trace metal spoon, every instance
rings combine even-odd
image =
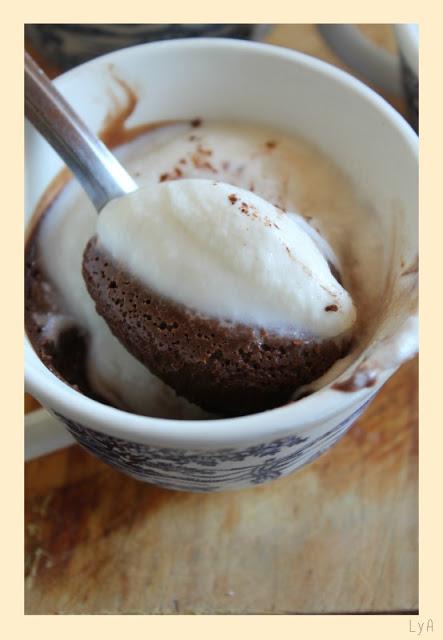
[[[98,212],[111,200],[123,196],[136,190],[138,186],[109,150],[78,116],[29,54],[25,52],[25,115],[60,156],[78,179]]]

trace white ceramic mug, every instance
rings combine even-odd
[[[380,213],[380,234],[386,238],[383,259],[389,260],[394,250],[384,230],[393,225],[402,226],[397,248],[411,261],[417,253],[417,197],[418,163],[417,136],[403,118],[373,91],[349,75],[314,58],[293,51],[267,45],[229,40],[189,39],[143,45],[114,52],[70,71],[54,82],[90,126],[97,131],[113,106],[112,89],[116,90],[115,77],[121,78],[136,91],[139,99],[129,124],[200,116],[209,119],[255,122],[285,130],[290,134],[300,134],[323,149],[344,170],[360,192]],[[381,348],[385,343],[403,344],[402,324],[410,321],[411,306],[394,302],[402,280],[398,269],[385,274],[391,285],[371,344],[351,368],[364,372],[365,363],[380,364],[378,376],[357,392],[345,392],[326,387],[294,403],[254,415],[220,420],[184,421],[142,417],[99,403],[80,394],[57,378],[43,365],[26,338],[25,365],[27,389],[54,415],[61,419],[75,439],[103,460],[138,479],[166,487],[194,491],[215,491],[252,486],[285,475],[315,458],[341,438],[403,359],[391,360]],[[26,125],[26,197],[27,219],[50,181],[62,167],[62,162],[30,125]],[[416,335],[409,330],[405,358],[417,350]],[[392,204],[402,215],[394,219]]]
[[[407,100],[413,126],[418,129],[419,49],[419,30],[417,24],[393,24],[399,55],[395,56],[372,43],[352,24],[324,24],[318,26],[319,31],[333,51],[348,65],[364,78],[379,87],[382,91],[397,95],[404,94]]]

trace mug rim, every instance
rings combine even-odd
[[[321,421],[352,410],[366,401],[368,397],[375,395],[388,378],[394,373],[396,367],[384,372],[373,387],[349,393],[332,389],[329,385],[300,400],[256,414],[227,418],[198,420],[187,420],[152,417],[132,413],[103,404],[78,392],[57,377],[47,368],[44,375],[28,362],[25,354],[25,378],[26,388],[45,404],[87,423],[99,423],[98,431],[137,441],[148,442],[158,440],[165,443],[227,446],[261,437],[277,437],[289,432],[296,433],[301,427],[305,430]],[[81,74],[84,67],[133,55],[138,49],[161,50],[228,50],[241,52],[248,50],[254,54],[292,62],[321,76],[332,78],[346,90],[356,93],[372,105],[403,138],[418,163],[418,137],[410,125],[394,108],[372,89],[356,78],[329,63],[304,53],[274,45],[224,38],[183,38],[142,44],[123,48],[95,58],[60,75],[56,80]],[[347,376],[371,348],[370,344],[364,351],[337,379]]]

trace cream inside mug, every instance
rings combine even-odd
[[[44,405],[70,423],[75,436],[75,425],[82,429],[150,447],[165,447],[183,451],[196,450],[208,452],[273,442],[278,438],[327,433],[334,424],[350,419],[375,393],[403,359],[413,354],[417,348],[415,327],[416,275],[413,267],[417,251],[417,139],[411,129],[387,104],[359,82],[332,67],[304,55],[269,46],[228,41],[190,40],[143,45],[114,53],[77,68],[58,79],[56,84],[93,129],[99,130],[117,100],[126,99],[116,79],[123,79],[138,96],[137,107],[128,120],[128,126],[168,119],[192,118],[198,115],[205,119],[253,122],[303,136],[328,154],[347,174],[361,194],[379,213],[385,245],[383,259],[386,266],[384,285],[386,302],[370,341],[356,362],[348,363],[352,369],[359,369],[355,377],[350,369],[341,376],[344,388],[363,380],[362,388],[350,393],[327,385],[313,395],[286,406],[261,414],[226,420],[208,421],[176,421],[141,417],[102,405],[79,394],[60,381],[43,366],[26,340],[26,386]],[[26,208],[29,217],[43,192],[63,164],[32,128],[26,127]],[[165,486],[174,486],[168,478],[146,477],[130,465],[124,471]],[[238,481],[219,481],[210,487],[216,489],[253,484],[246,476]],[[189,471],[175,472],[175,488],[189,488]],[[304,459],[300,457],[284,469],[284,474],[297,467]],[[226,460],[220,468],[226,476]]]

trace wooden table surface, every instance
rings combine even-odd
[[[25,464],[25,612],[29,614],[81,614],[338,613],[412,613],[418,610],[418,359],[404,365],[388,383],[350,432],[330,451],[294,475],[255,489],[208,495],[173,492],[142,484],[109,468],[76,445]],[[282,25],[274,27],[266,40],[301,50],[342,66],[328,50],[312,25]],[[367,25],[363,29],[372,38],[390,50],[395,48],[390,27]],[[405,110],[401,101],[388,97],[399,110]],[[26,397],[26,411],[34,407],[33,399]]]

